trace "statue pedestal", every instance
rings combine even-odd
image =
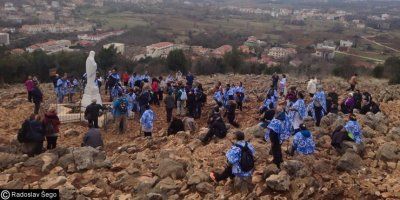
[[[99,89],[96,87],[88,87],[88,84],[85,89],[85,93],[83,95],[81,102],[81,110],[83,110],[84,111],[89,104],[91,104],[93,99],[96,99],[98,104],[102,105],[101,94],[100,96]]]

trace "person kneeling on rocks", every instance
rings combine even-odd
[[[103,141],[102,136],[99,129],[94,126],[94,124],[89,124],[89,129],[88,131],[83,138],[83,142],[81,146],[89,146],[95,148],[104,146],[103,145]]]
[[[169,126],[167,133],[169,135],[174,135],[181,131],[184,131],[184,124],[182,120],[176,117],[173,117],[173,119]]]
[[[315,150],[315,145],[312,134],[311,133],[306,127],[304,124],[301,124],[300,127],[300,131],[297,132],[294,136],[292,147],[290,153],[290,155],[293,155],[295,151],[296,152],[305,155],[313,154]]]
[[[233,144],[226,154],[228,165],[221,173],[211,172],[210,177],[214,182],[218,182],[224,180],[228,178],[238,178],[246,181],[247,182],[251,182],[251,178],[254,168],[254,160],[255,150],[252,144],[246,141],[245,140],[245,134],[241,131],[236,131],[235,134],[237,142]]]
[[[207,144],[208,142],[214,135],[218,137],[219,138],[223,138],[226,136],[227,130],[226,126],[221,116],[220,112],[219,107],[215,107],[212,114],[211,115],[208,122],[209,126],[209,130],[205,136],[202,140],[203,144]]]
[[[356,117],[353,113],[349,115],[349,120],[344,127],[342,126],[338,126],[332,134],[331,139],[332,139],[331,144],[335,149],[339,151],[342,149],[344,140],[345,141],[349,141],[354,142],[359,145],[360,143],[362,146],[362,135],[361,128],[359,124],[356,119]]]

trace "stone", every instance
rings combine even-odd
[[[169,158],[166,158],[159,161],[159,165],[155,173],[161,178],[171,177],[174,179],[181,179],[185,177],[186,175],[183,164],[179,162]]]
[[[192,152],[199,147],[203,146],[202,145],[202,144],[201,140],[197,139],[193,139],[187,146]]]
[[[139,193],[143,193],[151,190],[152,186],[153,188],[156,183],[157,183],[158,179],[158,177],[151,177],[145,176],[141,176],[137,178],[138,184],[138,185],[134,187],[134,190]]]
[[[288,172],[289,176],[293,177],[294,176],[298,177],[302,177],[306,176],[310,174],[310,172],[306,166],[305,166],[303,162],[296,160],[286,160],[282,165],[282,169],[286,170]]]
[[[163,196],[161,194],[155,193],[149,193],[146,195],[147,199],[148,200],[163,200]]]
[[[79,136],[80,133],[77,131],[73,129],[69,129],[65,131],[64,134],[65,137],[74,137]]]
[[[266,129],[262,128],[258,123],[257,125],[245,129],[244,132],[247,135],[252,135],[257,138],[264,138],[264,134],[265,136]]]
[[[39,181],[40,183],[40,187],[44,189],[52,189],[64,184],[65,182],[66,184],[67,180],[65,176],[55,176],[57,177],[51,176],[47,176],[43,178]]]
[[[400,127],[394,127],[391,129],[390,130],[387,136],[387,137],[389,140],[390,141],[400,141]]]
[[[101,168],[105,167],[107,168],[111,168],[112,166],[111,162],[107,161],[106,158],[105,152],[101,151],[98,150],[91,147],[81,147],[77,148],[72,148],[71,151],[72,156],[73,154],[73,158],[77,171],[84,170],[95,168]]]
[[[292,181],[291,182],[290,188],[291,194],[292,199],[310,199],[310,198],[315,192],[318,187],[317,181],[312,177],[306,177],[304,178],[296,179]]]
[[[389,161],[396,161],[400,160],[400,148],[398,144],[395,143],[397,142],[386,142],[388,143],[384,143],[379,149],[377,154],[377,158],[380,160]]]
[[[267,165],[263,172],[263,178],[265,179],[274,174],[278,174],[280,170],[279,170],[275,164],[271,164]]]
[[[339,160],[336,167],[339,171],[342,171],[351,172],[352,170],[356,170],[360,169],[362,165],[362,161],[361,157],[352,150],[347,150],[346,152]]]
[[[64,184],[54,189],[59,189],[59,192],[61,198],[67,200],[72,200],[76,199],[76,196],[77,190],[72,184],[67,182],[67,183]],[[55,188],[50,188],[53,189]]]
[[[266,179],[266,185],[271,189],[277,191],[287,191],[289,190],[290,182],[290,178],[286,171],[282,171],[278,173],[280,174],[275,175],[275,174],[272,175]]]
[[[206,173],[201,171],[197,171],[192,174],[190,175],[189,176],[187,184],[190,185],[196,185],[202,182],[208,181],[209,179],[209,175]]]
[[[11,174],[0,174],[0,187],[3,188],[4,188],[4,184],[5,186],[10,180],[11,182]]]
[[[167,192],[171,190],[175,190],[180,188],[180,186],[176,183],[175,183],[173,179],[169,177],[168,177],[164,179],[163,179],[158,183],[157,184],[155,187],[157,190],[164,192]]]
[[[58,156],[52,153],[44,153],[40,155],[40,157],[43,162],[43,164],[41,170],[43,172],[47,172],[51,170],[54,167],[58,160]]]
[[[26,161],[28,158],[28,156],[24,155],[11,154],[9,153],[0,152],[0,170],[2,170],[8,168],[9,166],[13,166],[14,164]]]
[[[211,193],[213,192],[214,188],[210,183],[207,182],[203,182],[196,185],[196,190],[198,191],[206,194]]]

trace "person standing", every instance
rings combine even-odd
[[[43,94],[41,90],[39,88],[37,83],[34,83],[34,86],[31,92],[32,98],[34,105],[34,114],[38,114],[39,112],[40,106],[43,100]]]
[[[126,129],[126,120],[128,116],[128,100],[124,97],[122,92],[121,91],[118,95],[118,99],[115,100],[113,104],[113,114],[117,122],[117,129],[118,129],[120,134],[124,133]]]
[[[356,73],[350,78],[349,82],[350,86],[347,90],[348,91],[354,91],[358,82],[357,80],[358,74]]]
[[[150,86],[146,84],[143,88],[141,93],[140,94],[138,98],[138,102],[140,111],[140,116],[142,116],[145,110],[145,106],[149,104],[151,100],[151,91],[150,93],[151,88]]]
[[[316,92],[317,88],[317,79],[314,77],[312,77],[308,82],[307,86],[307,90],[311,98],[312,97],[313,97]]]
[[[25,82],[25,86],[27,90],[28,96],[28,101],[31,102],[32,102],[32,92],[34,85],[34,83],[31,76],[28,76],[28,78]]]
[[[127,88],[129,80],[130,76],[129,76],[128,72],[125,71],[122,75],[122,79],[124,86],[126,86]]]
[[[67,74],[63,74],[65,75],[63,77],[58,79],[57,83],[57,87],[56,92],[57,90],[58,103],[63,103],[65,95],[67,94],[68,87],[67,82]]]
[[[113,100],[112,91],[115,86],[120,82],[120,76],[117,71],[116,68],[113,68],[110,75],[108,76],[107,81],[107,89],[109,90],[110,96],[110,102],[114,101]]]
[[[56,148],[57,140],[59,131],[60,121],[57,115],[56,108],[54,107],[50,107],[47,113],[45,113],[43,122],[45,129],[44,127],[44,131],[47,143],[47,150],[53,149]]]
[[[282,77],[279,82],[279,90],[280,96],[286,96],[287,90],[287,85],[286,87],[287,81],[287,79],[285,74],[282,74]]]
[[[85,115],[85,119],[87,119],[89,124],[90,124],[95,128],[99,128],[98,123],[98,118],[100,114],[100,110],[104,110],[103,106],[99,104],[97,104],[97,100],[95,99],[93,99],[91,104],[86,107],[84,117]]]
[[[278,76],[276,72],[272,75],[271,80],[272,78],[272,83],[273,89],[277,91],[278,89],[279,75]]]
[[[238,82],[240,83],[236,86],[235,90],[236,96],[236,101],[238,109],[241,111],[243,110],[243,103],[245,96],[245,90],[243,86],[243,83],[242,82]]]
[[[271,152],[273,156],[273,163],[278,167],[276,168],[280,169],[280,165],[283,161],[282,155],[281,144],[281,139],[282,141],[281,135],[284,135],[284,131],[285,113],[281,111],[282,112],[278,112],[277,116],[268,124],[267,129],[268,127],[268,132],[266,133],[265,138],[268,142],[269,139],[271,143]]]
[[[155,119],[154,112],[151,110],[150,105],[146,105],[145,107],[145,111],[142,116],[140,120],[141,128],[141,129],[144,133],[144,136],[147,137],[151,138],[152,136],[153,128],[153,124]]]
[[[195,77],[190,73],[192,72],[188,72],[188,74],[186,76],[187,86],[188,84],[191,88],[192,87],[194,80]]]
[[[292,122],[292,125],[295,132],[298,132],[300,129],[300,125],[303,124],[303,121],[307,115],[306,106],[304,100],[304,94],[301,92],[300,91],[297,95],[298,97],[296,101],[289,109],[289,115]]]
[[[326,98],[322,85],[319,85],[318,88],[318,93],[317,91],[313,97],[312,106],[311,110],[312,108],[313,110],[313,116],[316,121],[316,126],[319,127],[322,118],[325,114],[327,110],[326,107]]]
[[[172,92],[168,92],[167,96],[164,99],[164,101],[166,108],[167,122],[171,122],[173,110],[175,106],[175,102],[174,98],[172,94]]]
[[[185,111],[186,113],[185,106],[186,102],[188,98],[187,94],[184,87],[180,85],[176,96],[177,104],[177,115],[180,116],[185,116]]]

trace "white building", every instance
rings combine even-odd
[[[122,43],[110,43],[103,46],[104,50],[105,49],[111,48],[109,47],[114,46],[114,48],[116,48],[118,54],[119,52],[122,56],[125,52],[125,45]]]
[[[35,44],[30,46],[26,48],[26,52],[27,51],[31,53],[37,50],[41,50],[46,52],[46,53],[50,54],[62,51],[70,51],[72,50],[68,48],[71,46],[71,41],[67,40],[50,40],[50,41],[43,43]]]
[[[268,56],[273,57],[275,59],[280,59],[289,57],[298,53],[297,52],[295,49],[291,48],[286,48],[276,47],[272,47],[268,52]]]
[[[353,42],[349,40],[340,40],[340,47],[352,47],[353,46]]]
[[[8,33],[0,33],[0,45],[8,45],[10,44],[9,35]]]
[[[4,5],[4,11],[10,11],[8,12],[15,11],[16,11],[16,8],[15,8],[13,3],[9,2],[6,2]]]
[[[170,51],[177,49],[177,48],[173,43],[169,42],[162,42],[154,44],[147,46],[146,47],[146,56],[149,57],[155,58],[156,57],[167,57]]]

